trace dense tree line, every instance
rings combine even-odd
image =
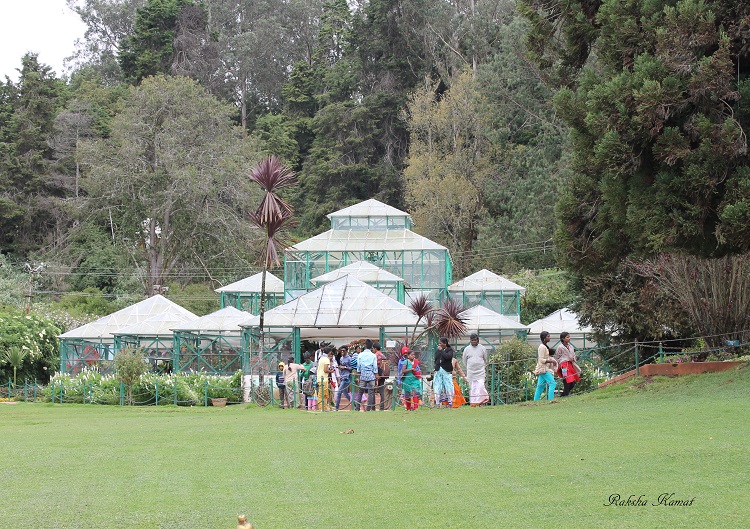
[[[675,250],[707,259],[747,251],[750,192],[746,143],[750,17],[746,4],[721,0],[646,1],[386,0],[67,0],[87,26],[67,77],[59,77],[32,54],[22,57],[19,80],[0,83],[0,251],[17,260],[43,260],[58,272],[47,276],[50,291],[92,288],[114,295],[138,284],[147,294],[168,283],[225,282],[246,275],[257,262],[260,237],[247,218],[257,199],[246,181],[250,166],[271,153],[296,170],[300,183],[286,196],[298,213],[294,237],[302,239],[326,229],[327,213],[372,197],[413,213],[418,231],[451,249],[456,278],[485,267],[503,273],[554,266],[556,257],[575,275],[581,313],[600,328],[619,331],[621,337],[651,338],[691,328],[677,302],[629,263]]]
[[[555,239],[565,267],[575,272],[582,297],[581,313],[598,326],[637,339],[704,327],[694,307],[689,308],[694,317],[687,319],[683,298],[653,278],[667,273],[643,274],[642,261],[675,262],[687,255],[708,261],[748,252],[748,190],[750,186],[746,132],[750,123],[750,46],[750,4],[726,0],[639,1],[616,2],[562,0],[547,2],[527,2],[523,8],[533,27],[527,36],[530,52],[551,86],[556,86],[555,106],[571,130],[571,176],[558,205],[559,223]],[[729,336],[727,328],[713,327],[714,341],[750,337],[748,314],[742,314],[740,336]],[[741,266],[745,259],[719,266],[696,265],[707,273]],[[689,290],[696,278],[685,276],[681,285]],[[734,284],[716,279],[716,285],[731,290]],[[737,291],[728,297],[739,301]],[[713,293],[718,300],[725,293]]]

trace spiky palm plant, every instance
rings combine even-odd
[[[3,355],[3,359],[13,367],[13,384],[15,388],[17,384],[17,371],[22,365],[28,355],[28,350],[15,346],[8,349],[6,349]]]
[[[266,273],[271,264],[280,265],[280,253],[286,246],[284,235],[287,229],[292,226],[294,212],[292,206],[277,194],[282,190],[295,185],[297,181],[293,171],[280,162],[276,156],[271,156],[256,165],[251,171],[249,176],[250,180],[258,184],[265,192],[264,196],[256,211],[250,214],[250,220],[264,232],[265,238],[260,257],[262,266],[262,278],[259,316],[260,322],[259,345],[259,367],[262,363],[264,342],[264,326]]]
[[[447,299],[437,311],[435,315],[434,327],[438,334],[451,340],[465,334],[467,328],[466,319],[461,317],[461,313],[467,310],[460,301],[453,299]]]
[[[425,294],[420,294],[419,296],[411,300],[409,304],[409,308],[418,318],[411,335],[410,339],[405,340],[405,345],[412,346],[429,330],[432,317],[435,310],[431,303],[427,298]],[[424,320],[426,323],[426,328],[417,336],[416,334],[419,324]]]

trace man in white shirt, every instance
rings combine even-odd
[[[463,352],[462,358],[466,366],[466,377],[470,387],[470,406],[475,407],[488,403],[490,399],[485,386],[486,370],[488,359],[488,355],[487,351],[483,345],[479,344],[479,338],[477,333],[470,334],[470,345],[466,346]]]

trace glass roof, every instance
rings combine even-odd
[[[156,316],[172,313],[197,318],[193,313],[160,295],[156,295],[104,317],[62,334],[58,338],[84,338],[89,339],[112,338],[115,333]]]
[[[499,291],[516,291],[525,292],[525,288],[488,270],[483,269],[461,280],[454,283],[447,288],[451,292],[475,292],[482,291],[486,292]]]
[[[330,282],[346,275],[350,275],[366,283],[396,283],[403,282],[403,279],[371,263],[364,261],[358,261],[348,265],[327,273],[318,276],[309,280],[313,285]]]
[[[409,308],[383,293],[350,275],[347,275],[266,312],[264,318],[264,326],[269,327],[362,327],[375,328],[393,326],[414,326],[417,322],[417,317]],[[259,316],[254,316],[247,326],[259,326]]]
[[[370,199],[326,215],[329,219],[335,217],[406,217],[411,218],[409,214],[405,212],[374,199]]]
[[[366,251],[434,250],[447,250],[445,247],[411,231],[403,230],[368,231],[346,230],[330,230],[294,245],[286,251],[329,252]]]
[[[260,293],[262,289],[262,272],[214,290],[218,292]],[[284,282],[269,272],[266,273],[266,292],[284,293]]]

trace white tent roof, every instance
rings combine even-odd
[[[505,316],[483,306],[478,305],[468,309],[459,315],[466,320],[467,330],[466,334],[473,332],[478,332],[484,330],[511,330],[515,331],[528,330],[529,326],[525,325]]]
[[[91,339],[112,338],[115,333],[158,315],[171,314],[180,314],[190,317],[197,318],[194,314],[166,298],[160,295],[156,295],[121,310],[60,335],[59,338],[78,338]]]
[[[178,331],[211,332],[222,332],[241,331],[240,325],[248,323],[252,316],[250,313],[243,311],[231,306],[229,306],[212,313],[196,319],[186,324],[174,327],[173,330]]]
[[[472,292],[483,291],[487,292],[498,291],[516,291],[525,292],[525,288],[488,270],[483,269],[449,286],[448,290],[452,292]]]
[[[550,332],[553,336],[562,332],[569,332],[571,335],[576,334],[593,333],[593,328],[586,326],[581,326],[578,321],[578,315],[566,308],[563,308],[545,317],[534,322],[529,325],[531,334],[538,334],[544,331]]]
[[[329,214],[327,216],[328,218],[337,217],[394,217],[398,216],[403,217],[409,217],[411,216],[407,213],[374,199],[370,199]]]
[[[417,322],[417,317],[409,308],[372,287],[350,275],[345,276],[273,309],[265,313],[264,327],[290,329],[294,327],[301,328],[301,337],[361,338],[378,336],[380,327],[413,327]],[[254,316],[246,326],[258,327],[260,320],[259,316]]]
[[[119,330],[112,334],[116,335],[147,336],[159,336],[172,335],[172,329],[176,326],[192,321],[196,320],[198,316],[188,311],[188,313],[170,312],[159,314],[145,320]]]
[[[330,282],[346,275],[350,275],[366,283],[394,283],[403,282],[403,279],[371,263],[364,261],[358,261],[348,265],[316,277],[310,280],[313,285]]]
[[[230,292],[253,293],[260,293],[262,289],[262,272],[243,279],[225,286],[219,288],[214,291],[218,292]],[[266,292],[279,293],[284,293],[284,282],[269,272],[266,273]]]
[[[288,251],[325,251],[329,252],[364,251],[435,250],[446,250],[445,247],[409,230],[392,230],[330,230],[289,247]]]

